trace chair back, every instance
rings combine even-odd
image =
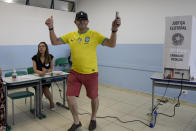
[[[66,66],[68,63],[69,65],[68,58],[62,57],[61,58],[57,58],[55,61],[55,66]]]
[[[30,74],[34,74],[34,72],[33,67],[28,67],[27,69],[27,73]]]
[[[18,76],[27,75],[27,72],[25,71],[16,71],[16,73]],[[5,75],[5,77],[11,77],[13,73],[14,72],[6,72]]]

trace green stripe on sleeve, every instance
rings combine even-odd
[[[60,36],[60,40],[65,44],[66,44],[62,38]]]
[[[101,45],[105,46],[103,45],[104,41],[108,38],[105,37],[102,42]]]

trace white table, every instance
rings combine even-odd
[[[40,118],[41,119],[45,117],[44,113],[43,115],[41,108],[42,102],[41,98],[42,100],[42,85],[49,83],[47,82],[43,82],[44,80],[49,81],[50,84],[52,82],[63,81],[63,103],[62,105],[59,101],[58,104],[67,109],[69,109],[66,105],[65,89],[66,87],[66,80],[69,74],[69,73],[53,71],[52,73],[47,73],[47,74],[43,76],[39,76],[38,74],[25,75],[21,76],[16,76],[18,77],[14,80],[13,81],[12,77],[4,77],[3,80],[5,82],[6,90],[6,124],[8,124],[7,121],[8,114],[7,107],[7,94],[8,94],[7,90],[10,90],[22,88],[31,87],[35,86],[36,88],[35,92],[36,106],[35,108],[36,116]]]
[[[10,90],[24,88],[35,86],[37,90],[35,93],[35,102],[36,102],[35,106],[35,110],[36,116],[39,116],[39,107],[38,105],[39,101],[38,97],[39,99],[39,92],[36,92],[39,90],[40,78],[34,75],[25,75],[23,76],[16,76],[18,77],[14,80],[13,81],[12,77],[4,77],[3,80],[5,84],[4,87],[5,85],[6,97],[6,111],[5,115],[6,119],[6,124],[8,125],[7,119],[8,117],[8,107],[7,100],[8,90]]]
[[[52,82],[63,81],[63,101],[62,103],[58,102],[56,104],[68,110],[70,109],[66,106],[66,98],[65,93],[66,85],[66,81],[68,77],[69,73],[64,72],[60,71],[61,72],[57,71],[55,73],[55,71],[52,73],[47,73],[46,75],[42,76],[40,76],[36,74],[35,75],[40,77],[40,87],[41,87],[41,85],[47,84]],[[41,119],[46,117],[46,115],[42,113],[41,106],[42,108],[42,95],[41,91],[42,93],[42,88],[40,88],[39,89],[39,109],[40,117]]]

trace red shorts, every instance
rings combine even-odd
[[[69,96],[79,96],[82,84],[84,85],[86,89],[87,95],[89,98],[93,99],[97,98],[98,94],[98,72],[90,74],[83,74],[76,72],[72,70],[71,69],[68,79],[68,81],[66,95]]]

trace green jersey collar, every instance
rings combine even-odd
[[[78,31],[79,34],[84,34],[88,32],[89,30],[89,28],[87,28],[86,32],[82,33],[81,33]]]

